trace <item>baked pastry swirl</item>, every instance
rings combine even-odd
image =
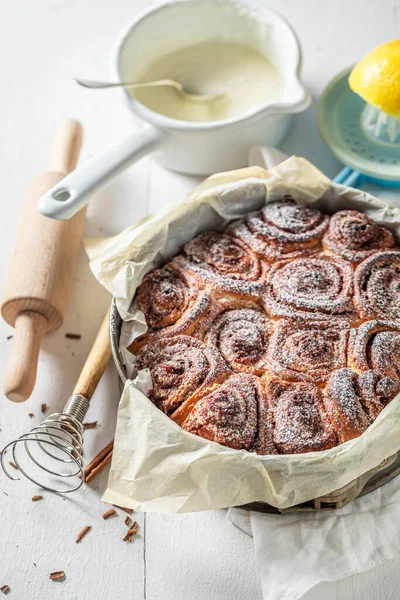
[[[333,370],[347,366],[347,345],[349,333],[349,327],[346,322],[334,321],[324,321],[318,322],[281,319],[278,323],[271,341],[267,364],[267,368],[269,372],[286,381],[306,381],[318,383],[326,381]]]
[[[166,264],[166,267],[155,270],[145,276],[137,294],[137,307],[143,312],[150,331],[173,326],[172,330],[175,334],[184,333],[190,333],[204,314],[208,311],[211,305],[211,298],[209,294],[174,271],[170,266]]]
[[[265,309],[271,316],[278,317],[319,320],[325,319],[329,316],[338,316],[354,320],[354,308],[352,303],[353,281],[353,268],[349,263],[340,258],[322,253],[315,255],[316,256],[276,262],[267,273],[265,290],[263,299]]]
[[[281,258],[292,258],[300,256],[315,248],[319,245],[323,235],[328,226],[329,217],[317,210],[298,204],[290,197],[285,197],[285,199],[268,204],[258,213],[253,213],[246,218],[235,222],[229,226],[226,231],[244,243],[262,259],[268,262]]]
[[[337,434],[340,442],[344,442],[359,436],[365,431],[368,426],[368,421],[366,413],[364,412],[357,386],[358,377],[356,373],[347,367],[333,372],[327,384],[326,391],[326,403],[330,418]]]
[[[395,380],[400,380],[400,321],[386,321],[373,320],[364,323],[357,328],[351,331],[351,339],[349,355],[349,366],[359,373],[372,369]]]
[[[361,318],[366,319],[382,318],[383,319],[393,319],[400,318],[400,252],[390,251],[388,252],[379,252],[364,261],[356,268],[355,275],[355,280],[354,303],[357,311]]]
[[[327,413],[324,402],[324,397],[320,389],[312,383],[285,383],[272,380],[268,384],[269,401],[274,408],[274,428],[273,437],[274,445],[280,453],[287,454],[300,453],[325,450],[333,447],[338,443],[335,432]]]
[[[182,424],[182,428],[189,432],[194,433],[209,440],[220,443],[231,448],[253,451],[259,454],[275,454],[276,450],[272,441],[273,421],[272,412],[268,403],[265,382],[254,376],[243,374],[232,375],[232,376],[216,389],[199,400]]]
[[[244,297],[249,296],[257,297],[260,289],[266,268],[260,262],[256,255],[239,241],[227,235],[209,231],[200,234],[183,247],[183,254],[176,257],[172,260],[172,265],[177,271],[194,280],[197,285],[210,287],[216,291],[221,291]]]
[[[202,395],[216,384],[221,382],[228,376],[228,370],[222,358],[214,348],[208,347],[202,342],[194,337],[179,335],[175,337],[161,338],[157,335],[153,342],[151,340],[138,351],[136,366],[138,370],[149,369],[153,385],[152,389],[149,393],[149,398],[164,412],[171,415],[178,409],[183,413]]]
[[[205,335],[205,340],[207,344],[218,349],[230,368],[234,371],[261,375],[267,370],[267,356],[269,343],[274,325],[264,311],[256,305],[244,307],[239,303],[232,302],[224,306],[220,314],[213,318]]]
[[[153,403],[188,432],[229,447],[264,454],[285,454],[326,450],[361,435],[400,390],[400,253],[393,249],[394,239],[391,233],[358,211],[341,211],[330,217],[313,208],[297,205],[290,196],[266,205],[262,210],[229,225],[223,233],[207,231],[198,235],[164,266],[145,275],[136,297],[137,306],[145,315],[148,331],[133,342],[129,348],[136,358],[136,369],[150,369],[152,388],[148,394]]]
[[[379,251],[393,247],[395,242],[392,234],[387,228],[380,226],[366,215],[356,210],[344,210],[338,212],[331,217],[328,230],[324,236],[322,242],[325,249],[339,255],[348,260],[354,263],[358,263]]]
[[[369,370],[359,376],[352,370],[348,368],[343,368],[332,373],[326,388],[326,405],[340,443],[344,442],[359,436],[367,429],[368,425],[372,423],[387,404],[400,390],[400,381],[381,376],[377,371]]]

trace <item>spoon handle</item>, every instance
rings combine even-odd
[[[174,87],[180,91],[183,91],[182,85],[176,81],[167,79],[163,80],[152,81],[144,82],[111,82],[97,81],[82,79],[75,79],[74,81],[80,85],[86,88],[93,89],[102,89],[118,87],[128,87],[133,89],[150,87],[169,86]]]

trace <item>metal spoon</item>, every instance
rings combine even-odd
[[[198,101],[212,101],[220,98],[224,96],[224,93],[212,94],[204,94],[191,92],[187,91],[181,83],[175,80],[167,79],[153,81],[139,82],[114,82],[116,83],[108,82],[96,81],[81,79],[75,79],[74,81],[85,88],[94,89],[102,89],[118,87],[123,87],[135,89],[154,87],[168,86],[173,87],[188,99]]]

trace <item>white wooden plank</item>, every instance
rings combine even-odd
[[[180,598],[190,598],[190,600],[260,600],[261,593],[253,555],[252,538],[235,527],[226,518],[226,510],[193,514],[177,515],[146,515],[146,600],[176,600]]]

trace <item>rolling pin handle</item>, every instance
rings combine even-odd
[[[28,399],[33,391],[36,380],[37,367],[40,348],[42,338],[48,329],[48,322],[46,318],[39,313],[27,311],[19,314],[15,323],[15,330],[12,349],[4,373],[4,377],[3,386],[6,397],[11,400],[17,402],[22,402]]]
[[[61,122],[56,132],[53,148],[51,162],[51,170],[61,173],[65,175],[69,173],[75,169],[81,149],[83,137],[83,130],[82,126],[78,121],[70,120],[66,120]]]

